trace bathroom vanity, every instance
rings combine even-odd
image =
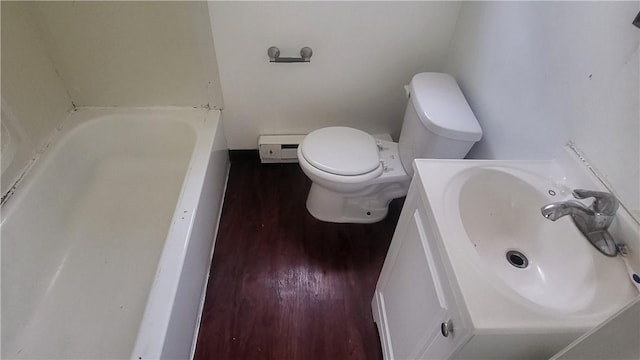
[[[415,160],[415,173],[372,300],[372,310],[379,332],[385,359],[462,359],[466,358],[519,359],[548,359],[582,334],[631,301],[639,293],[629,280],[624,264],[620,257],[607,257],[596,250],[580,233],[568,217],[553,223],[540,215],[540,208],[546,204],[572,198],[571,190],[576,188],[603,189],[580,169],[571,169],[557,161],[507,161]],[[623,214],[617,217],[611,232],[621,242],[637,237],[638,226]],[[634,264],[639,263],[637,244],[628,243],[632,250],[629,260]]]

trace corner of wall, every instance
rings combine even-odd
[[[2,98],[2,121],[4,130],[9,131],[13,142],[14,152],[8,165],[3,164],[2,181],[2,194],[4,195],[22,175],[37,154],[42,151],[60,123],[73,108],[73,104],[43,44],[43,38],[32,12],[34,4],[29,2],[1,2],[2,48],[2,82],[1,86]]]

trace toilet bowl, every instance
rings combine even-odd
[[[329,127],[317,130],[307,135],[298,150],[298,158],[301,169],[312,182],[306,205],[308,210],[315,218],[325,221],[342,223],[346,222],[369,223],[380,221],[387,215],[389,202],[395,198],[405,196],[408,190],[410,178],[401,164],[397,143],[376,138],[362,131],[347,127]],[[333,144],[330,148],[326,147],[327,143]]]
[[[441,73],[422,73],[414,76],[409,86],[409,100],[406,108],[399,143],[392,142],[388,135],[376,137],[355,128],[336,126],[318,129],[308,134],[301,143],[297,151],[300,167],[312,182],[306,204],[311,215],[322,221],[341,223],[372,223],[382,220],[387,214],[390,201],[406,195],[413,172],[412,163],[415,158],[463,158],[474,143],[481,138],[482,132],[478,123],[456,82],[450,75]]]

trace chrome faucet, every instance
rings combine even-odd
[[[550,220],[554,221],[566,215],[570,215],[574,223],[580,231],[590,242],[595,247],[604,254],[608,256],[616,256],[618,252],[618,246],[609,232],[608,229],[614,218],[616,212],[619,206],[618,200],[611,193],[579,189],[573,190],[573,196],[578,199],[583,199],[593,197],[594,199],[593,203],[588,207],[576,200],[569,200],[562,202],[551,203],[542,207],[541,212],[544,217]]]

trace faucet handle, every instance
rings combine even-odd
[[[604,215],[613,216],[616,212],[619,206],[619,201],[610,193],[590,190],[580,189],[574,189],[573,192],[573,196],[578,199],[583,199],[591,197],[595,198],[595,199],[592,205],[594,212]]]

